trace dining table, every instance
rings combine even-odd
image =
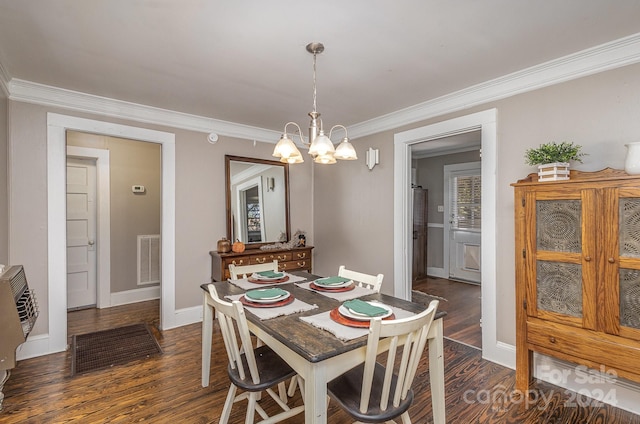
[[[367,335],[348,340],[341,340],[333,334],[303,321],[300,317],[309,317],[332,310],[340,306],[341,302],[316,291],[301,287],[293,283],[287,283],[276,286],[290,292],[292,296],[306,303],[318,307],[306,311],[267,319],[261,319],[253,313],[251,307],[244,307],[250,331],[284,359],[304,379],[305,424],[325,424],[327,420],[327,383],[352,368],[364,362],[367,342]],[[443,318],[447,313],[438,310],[428,334],[429,370],[433,417],[434,423],[445,424],[443,333]],[[202,350],[202,387],[209,385],[214,313],[212,302],[207,286],[213,284],[220,298],[241,295],[247,291],[227,281],[201,284],[203,292]],[[386,305],[411,313],[419,313],[427,307],[423,304],[409,301],[385,294],[371,291],[359,299],[367,301],[378,301]],[[305,272],[293,272],[292,274],[311,282],[321,277]],[[380,350],[388,348],[382,342]]]

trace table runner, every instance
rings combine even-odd
[[[315,292],[336,300],[342,302],[353,299],[376,293],[374,290],[356,285],[354,289],[350,291],[340,292],[332,292],[322,291],[316,290],[310,287],[311,282],[304,282],[302,283],[296,283],[295,285],[301,288]]]
[[[316,327],[334,334],[339,340],[347,341],[368,335],[369,329],[367,328],[358,328],[345,326],[334,321],[329,316],[330,312],[325,312],[307,317],[300,317],[299,319]],[[396,319],[408,318],[416,314],[397,307],[390,306],[395,314]]]
[[[294,283],[304,281],[306,281],[306,278],[286,273],[289,278],[286,282],[272,283],[261,283],[261,284],[249,282],[247,278],[234,280],[232,279],[228,279],[228,282],[232,284],[245,290],[249,290],[256,289],[265,288],[282,284]]]
[[[306,311],[315,309],[319,306],[309,304],[298,299],[294,299],[292,303],[282,306],[270,308],[256,308],[243,305],[246,310],[252,313],[261,320],[265,320],[274,318],[280,316],[288,315]],[[244,294],[236,295],[225,296],[225,298],[234,301],[240,299]]]

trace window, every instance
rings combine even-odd
[[[481,175],[468,175],[464,176],[457,176],[451,179],[450,195],[451,203],[450,207],[452,228],[457,229],[481,229]]]

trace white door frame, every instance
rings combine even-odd
[[[96,229],[97,263],[97,307],[101,309],[111,306],[110,271],[110,154],[109,150],[72,146],[67,146],[66,151],[67,157],[95,159],[97,172],[97,191],[96,195],[97,203]]]
[[[161,286],[160,325],[163,330],[176,327],[175,294],[175,134],[171,133],[52,113],[47,113],[47,151],[48,239],[47,243],[48,259],[48,353],[64,351],[67,345],[66,255],[66,130],[72,130],[157,143],[161,144],[162,152],[162,258],[163,282]]]
[[[482,199],[483,203],[482,214],[482,282],[481,286],[483,358],[506,366],[515,363],[515,351],[497,340],[497,325],[496,306],[497,302],[496,283],[496,260],[497,256],[496,237],[497,149],[497,109],[483,111],[403,132],[394,134],[394,295],[406,299],[411,299],[411,228],[412,220],[411,195],[411,145],[418,143],[470,131],[481,130],[482,166]]]

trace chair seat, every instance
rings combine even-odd
[[[245,355],[241,355],[246,377],[245,379],[241,379],[239,374],[238,369],[232,369],[230,364],[228,368],[228,375],[233,384],[247,391],[255,392],[264,390],[290,378],[297,374],[285,361],[267,346],[263,345],[254,349],[254,353],[260,379],[260,383],[256,384],[252,381]]]
[[[364,368],[364,364],[359,365],[328,383],[328,393],[330,397],[338,403],[353,417],[359,421],[373,423],[384,422],[392,419],[402,414],[408,410],[413,400],[413,391],[410,389],[405,399],[400,401],[399,407],[394,407],[391,399],[385,411],[380,410],[380,402],[385,371],[385,367],[376,362],[368,410],[364,413],[360,412],[360,402],[362,387]],[[395,386],[397,378],[393,374],[392,381],[392,386]]]

